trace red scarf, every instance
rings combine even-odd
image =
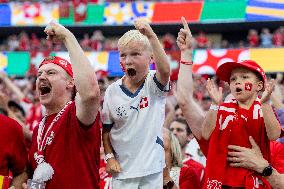
[[[0,189],[8,189],[12,180],[12,177],[8,176],[4,176],[0,175]]]
[[[231,100],[223,103],[218,110],[216,126],[211,136],[209,146],[206,169],[206,176],[204,188],[211,189],[221,189],[223,185],[238,187],[244,187],[250,189],[258,188],[259,189],[270,188],[270,186],[264,178],[252,171],[242,168],[238,168],[230,167],[227,161],[228,145],[236,145],[251,148],[249,140],[249,136],[252,136],[260,148],[265,159],[270,160],[270,153],[269,140],[267,136],[259,99],[256,99],[248,111],[239,107],[236,100]],[[259,185],[261,182],[265,183]]]

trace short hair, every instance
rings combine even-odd
[[[135,41],[136,42],[140,42],[144,44],[146,48],[150,48],[148,49],[152,51],[152,49],[149,41],[148,38],[137,30],[130,30],[124,34],[118,41],[118,48],[123,47],[127,45],[131,42]]]
[[[177,122],[185,125],[186,127],[187,135],[190,135],[192,132],[187,122],[184,118],[177,118],[173,120],[173,122]]]

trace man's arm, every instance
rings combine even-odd
[[[100,103],[100,92],[95,72],[88,59],[85,55],[83,51],[75,37],[70,31],[63,26],[55,22],[51,22],[46,28],[45,31],[47,34],[49,39],[53,41],[63,41],[69,53],[70,58],[72,65],[74,80],[77,92],[75,101],[76,105],[76,115],[79,120],[85,125],[91,125],[95,121],[98,111]]]
[[[252,146],[252,149],[239,146],[231,145],[229,145],[227,149],[232,150],[228,152],[228,161],[230,162],[230,166],[235,167],[241,167],[255,171],[261,174],[263,172],[264,168],[268,166],[269,165],[268,161],[264,159],[258,146],[251,136],[250,135],[249,140]],[[279,189],[283,189],[284,187],[284,174],[277,173],[279,172],[273,168],[273,170],[272,175],[265,177],[270,184],[272,188]]]
[[[177,43],[181,51],[181,62],[188,62],[189,64],[180,64],[177,86],[177,100],[179,105],[188,124],[193,134],[197,139],[201,139],[201,130],[202,132],[201,126],[203,122],[205,116],[204,112],[200,106],[193,98],[193,87],[192,68],[192,64],[190,64],[192,62],[193,44],[193,38],[190,30],[185,19],[182,18],[183,27],[178,34]]]
[[[170,64],[167,56],[157,36],[152,29],[148,22],[144,19],[137,19],[134,24],[136,29],[141,33],[147,37],[150,43],[153,50],[153,54],[156,67],[157,70],[156,75],[157,78],[160,83],[164,86],[168,83],[170,75]]]

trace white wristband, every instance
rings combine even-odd
[[[113,153],[110,153],[106,154],[104,158],[105,160],[106,161],[107,161],[112,158],[114,158],[114,154]]]
[[[218,111],[219,110],[219,106],[217,105],[211,104],[209,109],[211,110]]]

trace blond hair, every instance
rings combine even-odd
[[[140,42],[145,45],[145,47],[149,49],[151,52],[152,50],[149,40],[148,39],[148,38],[137,30],[131,30],[127,32],[118,40],[118,48],[124,47],[128,45],[131,42]]]
[[[172,159],[172,167],[181,167],[183,166],[182,159],[182,153],[180,144],[178,140],[174,134],[171,131],[169,132],[170,140],[171,153]]]

